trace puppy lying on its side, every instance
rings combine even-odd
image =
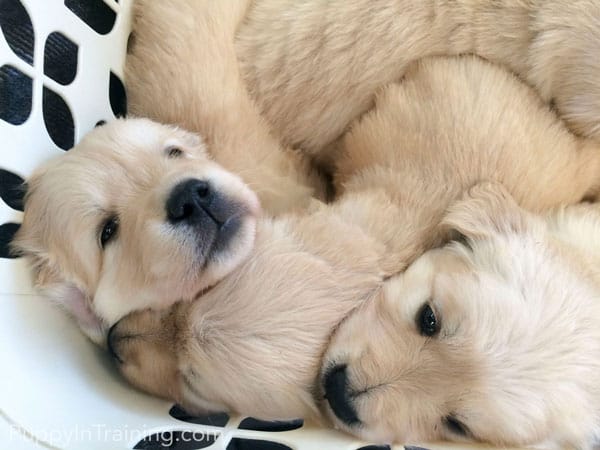
[[[535,88],[547,103],[552,102],[575,133],[600,140],[600,3],[596,0],[491,0],[337,0],[323,1],[238,0],[220,1],[174,0],[169,2],[135,0],[134,36],[126,64],[126,81],[131,112],[166,123],[174,123],[202,134],[214,159],[239,175],[256,191],[266,212],[278,212],[303,203],[314,188],[318,193],[324,189],[312,172],[308,172],[307,155],[330,167],[340,159],[329,151],[328,144],[339,138],[351,123],[372,106],[375,93],[384,86],[401,78],[410,63],[430,55],[476,54],[510,69]]]
[[[314,416],[325,409],[321,384],[325,385],[328,402],[350,431],[381,439],[408,441],[444,438],[464,440],[464,436],[454,433],[464,414],[482,407],[478,395],[459,397],[463,403],[425,403],[411,402],[415,421],[408,415],[395,414],[402,422],[387,423],[382,417],[396,404],[366,403],[364,411],[351,403],[354,398],[360,403],[360,370],[366,370],[375,385],[378,377],[395,376],[384,369],[386,351],[379,353],[384,362],[363,368],[359,359],[356,378],[344,378],[344,371],[326,363],[322,382],[319,368],[332,329],[354,308],[398,299],[396,277],[384,282],[427,249],[442,243],[449,235],[436,227],[449,206],[463,190],[487,177],[502,182],[521,204],[539,212],[557,204],[574,202],[597,191],[600,168],[599,148],[568,133],[562,124],[531,90],[505,71],[476,58],[426,60],[410,70],[402,84],[391,86],[378,96],[375,110],[357,124],[341,144],[345,163],[340,165],[339,182],[346,186],[343,195],[333,205],[319,207],[309,215],[258,220],[256,243],[249,257],[219,283],[194,301],[177,303],[171,310],[134,312],[114,325],[108,340],[122,373],[129,381],[147,391],[176,400],[192,411],[230,410],[265,418]],[[500,402],[485,404],[490,417],[503,416],[496,429],[481,416],[469,416],[470,437],[477,440],[514,445],[545,442],[581,444],[592,438],[587,422],[573,431],[576,422],[547,422],[554,412],[554,403],[536,403],[538,414],[512,413]],[[474,394],[480,391],[479,378],[470,377],[471,369],[449,360],[436,361],[433,357],[423,359],[422,364],[447,364],[458,379],[444,381]],[[416,393],[438,392],[438,376],[419,377],[418,372],[407,388]],[[531,392],[528,366],[517,366],[509,381],[515,392]],[[578,397],[552,397],[549,384],[539,383],[538,398],[559,398],[563,408],[588,408]],[[564,377],[575,385],[580,379],[580,372],[551,372],[564,367],[548,365],[548,377]],[[519,353],[510,347],[497,364],[519,362]],[[531,321],[533,327],[560,326],[560,317],[552,315],[547,322]],[[532,366],[541,365],[548,353],[528,353]],[[515,412],[532,396],[513,397]],[[366,421],[364,430],[359,420],[372,415],[383,423]],[[424,327],[433,316],[422,307]],[[511,316],[504,313],[501,324],[510,327]],[[422,346],[429,342],[410,328]],[[351,380],[358,389],[341,390]],[[412,328],[420,314],[411,312]],[[518,433],[507,433],[513,421]],[[497,378],[498,391],[503,392],[502,380]],[[353,318],[353,324],[360,322],[360,311]],[[466,342],[467,350],[478,342]],[[486,369],[473,366],[474,373]],[[530,273],[532,284],[538,274]],[[578,357],[560,354],[556,358]],[[545,331],[532,329],[532,335]]]
[[[600,215],[599,205],[574,205],[541,218],[521,209],[500,185],[486,184],[472,188],[465,197],[451,207],[443,225],[463,235],[461,241],[427,252],[400,275],[389,280],[375,300],[362,305],[337,329],[323,361],[322,374],[329,416],[342,428],[374,440],[417,440],[424,436],[456,440],[483,440],[499,445],[533,445],[544,448],[593,449],[600,443]]]

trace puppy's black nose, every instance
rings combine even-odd
[[[345,424],[351,426],[358,425],[360,422],[355,408],[352,402],[352,396],[349,387],[347,369],[347,365],[337,365],[329,369],[324,376],[323,383],[325,392],[325,396],[334,414]]]
[[[213,195],[211,188],[208,182],[197,179],[188,179],[177,184],[172,190],[166,204],[166,208],[168,220],[172,223],[178,223],[184,221],[193,221],[206,215],[206,208],[210,205]]]
[[[123,363],[117,352],[116,349],[117,342],[119,338],[115,331],[118,324],[118,322],[110,327],[107,337],[107,347],[109,354],[119,363]]]

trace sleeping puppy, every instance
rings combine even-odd
[[[71,312],[84,332],[96,342],[103,344],[108,326],[135,309],[167,307],[177,300],[193,298],[234,269],[251,252],[259,206],[257,196],[236,176],[220,167],[207,156],[204,144],[198,136],[176,128],[163,126],[146,119],[130,119],[116,121],[97,128],[87,135],[75,148],[40,167],[29,180],[23,222],[13,246],[28,257],[34,271],[35,284],[46,294]]]
[[[391,86],[378,95],[375,109],[356,124],[338,149],[344,156],[337,180],[344,192],[335,203],[317,207],[310,213],[257,221],[257,237],[251,255],[213,288],[192,302],[180,302],[170,309],[134,312],[113,325],[107,341],[121,372],[131,383],[154,394],[177,400],[192,412],[227,410],[272,419],[300,416],[319,418],[324,383],[329,404],[336,405],[340,390],[349,379],[358,385],[347,392],[349,398],[359,397],[361,369],[373,377],[369,381],[391,374],[364,355],[366,368],[357,360],[357,378],[344,378],[336,363],[322,358],[334,328],[353,308],[368,309],[394,294],[398,278],[390,278],[425,251],[446,242],[451,234],[438,228],[446,210],[468,187],[487,177],[503,183],[521,204],[538,212],[563,203],[572,203],[597,192],[600,173],[600,152],[596,144],[574,137],[531,89],[504,70],[474,57],[426,60],[412,67],[401,84]],[[392,424],[382,419],[390,405],[383,401],[354,410],[351,401],[340,400],[341,407],[332,406],[334,413],[357,426],[344,428],[359,434],[362,429],[349,414],[356,411],[358,419],[377,417],[364,434],[380,439],[464,438],[445,429],[460,422],[464,409],[436,410],[438,421],[416,422],[396,414],[405,422]],[[542,423],[514,424],[525,431],[501,439],[493,427],[468,423],[476,440],[518,444],[554,440],[570,431],[557,422],[546,427],[546,403],[538,415],[512,416]],[[451,374],[444,372],[444,382],[458,387],[471,378],[461,376],[459,364]],[[548,355],[543,351],[527,354],[532,366],[541,365]],[[528,380],[527,368],[516,368],[510,382],[519,390],[519,375]],[[421,393],[418,374],[406,388]],[[532,398],[514,396],[515,409]],[[360,321],[360,309],[351,321],[353,331]],[[366,326],[362,331],[367,337],[378,332]],[[479,385],[465,385],[466,392],[477,392]],[[501,323],[508,326],[513,317],[505,313]],[[343,351],[347,335],[335,340]],[[500,405],[492,414],[499,415],[504,411]],[[385,359],[387,344],[378,355]],[[479,343],[468,341],[467,350]],[[460,381],[448,379],[455,372]],[[428,311],[423,322],[434,317]]]
[[[512,70],[535,89],[547,103],[554,103],[561,117],[576,134],[600,140],[600,3],[595,0],[501,0],[497,1],[447,0],[336,0],[328,1],[232,0],[225,2],[135,0],[132,44],[126,63],[126,82],[131,112],[165,123],[175,123],[203,135],[214,158],[226,168],[238,174],[256,191],[266,212],[280,212],[304,203],[311,192],[324,199],[324,185],[310,169],[307,158],[330,170],[340,158],[329,146],[343,134],[351,122],[372,107],[376,91],[402,77],[410,63],[429,55],[476,54]]]
[[[502,446],[533,445],[537,447],[591,449],[600,443],[600,226],[600,207],[592,204],[566,207],[546,216],[536,216],[520,208],[501,185],[483,184],[471,189],[465,197],[450,208],[443,225],[461,234],[461,241],[425,253],[402,274],[387,281],[377,298],[356,310],[337,330],[322,363],[322,381],[328,414],[339,427],[370,439],[412,442],[424,439],[479,440]]]

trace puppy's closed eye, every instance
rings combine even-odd
[[[467,426],[453,415],[448,415],[443,419],[443,423],[445,427],[455,434],[461,436],[466,437],[470,436],[470,431]]]
[[[119,225],[118,218],[117,216],[111,216],[103,222],[102,227],[100,233],[100,246],[104,249],[107,244],[113,239],[114,239],[117,233]]]
[[[453,236],[452,242],[455,242],[470,252],[474,251],[473,250],[471,240],[465,235],[461,233],[457,232],[456,232],[455,236]]]
[[[165,149],[165,153],[168,158],[177,158],[181,157],[185,154],[184,153],[182,149],[176,146],[170,146]]]

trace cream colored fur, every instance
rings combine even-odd
[[[375,93],[388,83],[400,80],[410,63],[425,56],[474,53],[510,69],[535,88],[545,102],[553,103],[574,132],[600,140],[600,4],[594,0],[457,0],[381,0],[336,0],[327,2],[286,0],[172,1],[135,0],[134,38],[127,61],[126,80],[132,112],[168,123],[176,123],[203,135],[215,160],[240,175],[258,194],[265,210],[277,212],[305,203],[312,189],[323,198],[323,186],[308,168],[307,158],[314,158],[328,169],[338,159],[328,146],[342,135],[350,123],[373,105]]]
[[[598,445],[600,437],[600,385],[597,374],[600,369],[600,210],[597,205],[579,205],[561,209],[545,217],[536,216],[518,207],[501,186],[485,184],[472,189],[465,198],[451,207],[443,224],[465,235],[466,245],[456,243],[425,253],[402,274],[389,280],[376,300],[363,305],[337,330],[324,359],[324,371],[341,364],[346,367],[347,389],[359,420],[350,430],[370,439],[412,442],[425,439],[482,440],[498,445],[590,449]],[[420,311],[426,303],[433,307],[440,330],[432,338],[421,334],[419,328]],[[461,432],[447,422],[449,417],[461,424]]]
[[[133,384],[149,392],[178,401],[191,411],[230,410],[264,418],[309,417],[321,419],[327,405],[321,394],[321,364],[326,368],[356,347],[357,378],[395,376],[385,368],[402,364],[403,352],[389,351],[389,345],[399,345],[408,331],[407,358],[417,353],[424,340],[406,328],[378,330],[375,316],[365,313],[383,302],[401,305],[395,292],[402,278],[392,277],[428,249],[443,243],[453,234],[438,226],[449,206],[471,185],[488,178],[502,183],[522,204],[539,211],[564,203],[576,202],[596,189],[599,153],[595,144],[573,137],[532,91],[507,72],[477,58],[429,59],[412,67],[402,84],[390,86],[377,97],[375,109],[355,125],[340,144],[339,182],[344,192],[332,205],[314,206],[310,213],[258,220],[256,241],[250,256],[212,289],[193,302],[179,302],[172,309],[135,312],[116,323],[109,339],[123,375]],[[588,370],[560,371],[571,363],[561,364],[561,346],[526,353],[531,367],[549,367],[551,381],[529,384],[528,366],[515,366],[504,384],[501,371],[494,375],[493,403],[477,395],[483,373],[517,357],[499,350],[487,359],[465,359],[478,344],[479,334],[491,332],[488,345],[506,346],[503,333],[515,321],[530,323],[525,316],[513,317],[511,307],[494,300],[491,309],[480,313],[497,321],[478,331],[476,319],[455,359],[413,358],[409,361],[426,372],[422,377],[417,373],[405,383],[408,392],[439,392],[432,402],[424,395],[423,411],[416,400],[406,404],[392,391],[387,394],[394,402],[364,400],[364,409],[358,409],[366,427],[347,430],[378,439],[419,440],[442,437],[465,440],[441,428],[444,417],[477,408],[490,416],[473,413],[468,422],[474,440],[515,444],[585,444],[591,442],[597,413],[593,403],[596,382],[588,378]],[[536,302],[551,301],[546,317],[539,304],[535,309],[543,320],[531,324],[561,342],[573,334],[570,350],[589,338],[572,333],[578,324],[570,323],[566,329],[558,310],[571,299],[564,291],[539,293]],[[536,400],[552,397],[550,390],[560,373],[566,386],[579,386],[556,398],[567,412],[573,410],[573,420],[558,421],[555,404]],[[570,286],[587,294],[576,298],[573,308],[588,311],[592,287],[574,271],[568,279]],[[362,336],[375,338],[385,332],[399,340],[378,348],[376,340],[367,344],[375,348],[373,364],[361,351]],[[556,273],[541,270],[522,274],[532,286],[543,285],[547,272],[559,283]],[[322,362],[332,329],[354,308],[359,308],[342,327]],[[444,393],[460,397],[463,392],[473,392],[463,403],[437,404]],[[495,282],[483,288],[509,293],[514,288]],[[594,347],[582,345],[586,364]],[[377,318],[393,325],[394,316]],[[486,232],[485,222],[472,227]],[[409,418],[405,405],[409,405],[415,420]],[[557,359],[556,365],[546,364],[547,359]],[[594,334],[590,321],[586,333]],[[516,433],[507,434],[512,423]],[[518,411],[509,417],[510,406]],[[479,202],[482,215],[486,203]],[[500,253],[497,264],[505,264]],[[365,357],[365,368],[358,358]]]

